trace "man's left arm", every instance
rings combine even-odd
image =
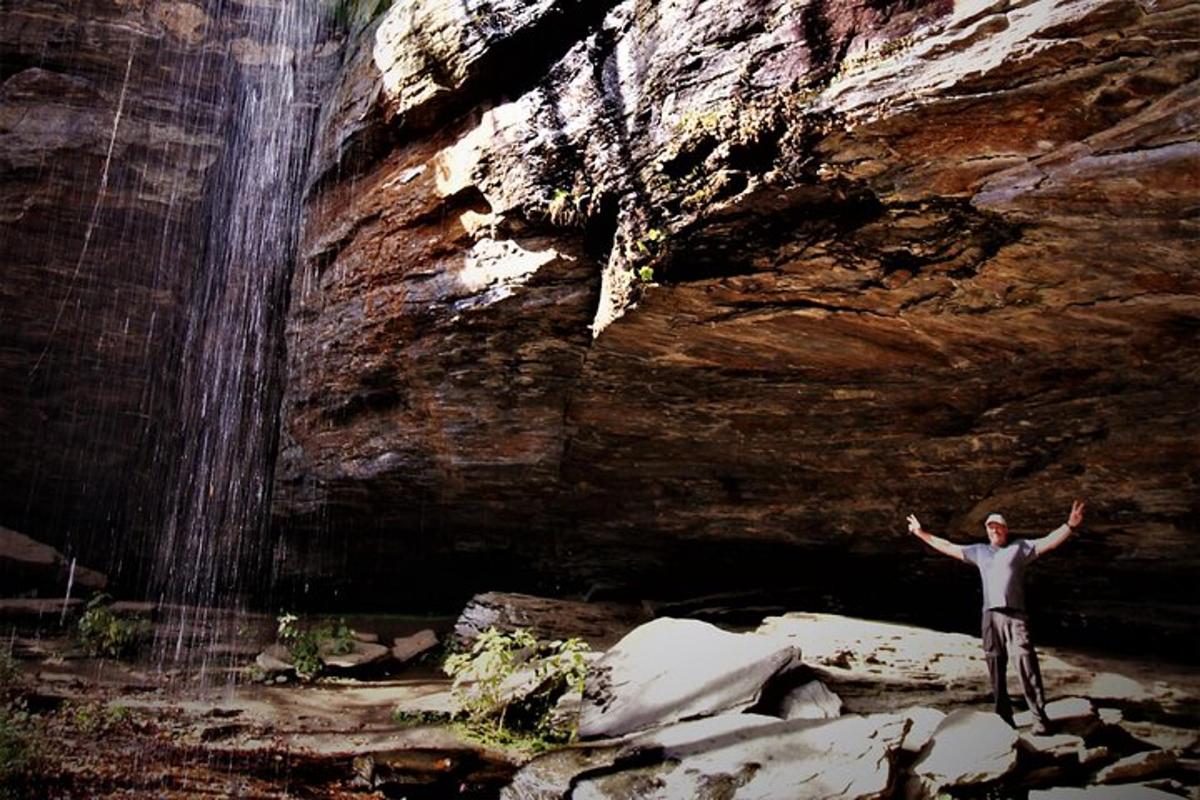
[[[1073,504],[1067,523],[1059,527],[1044,537],[1034,540],[1033,544],[1037,555],[1039,557],[1061,546],[1075,531],[1082,523],[1085,504],[1082,500],[1075,500]]]

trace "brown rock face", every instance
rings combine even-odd
[[[157,511],[167,491],[162,477],[178,463],[180,374],[187,366],[180,347],[186,314],[199,312],[203,265],[211,226],[224,224],[213,208],[213,184],[230,134],[236,71],[254,63],[261,4],[165,0],[16,0],[0,13],[0,257],[6,271],[0,298],[0,521],[107,567],[132,566],[162,531]]]
[[[213,99],[223,86],[221,58],[185,13],[208,18],[200,6],[184,3],[62,2],[25,0],[7,5],[0,20],[0,255],[5,271],[0,312],[0,519],[18,528],[79,548],[93,535],[106,537],[122,530],[127,518],[127,489],[145,478],[141,473],[173,389],[163,369],[170,351],[180,295],[201,242],[198,225],[206,170],[219,156],[224,111]],[[110,540],[99,547],[108,557]]]
[[[758,3],[751,6],[612,3],[602,20],[547,2],[479,21],[456,17],[436,3],[413,4],[424,28],[397,7],[360,40],[342,81],[354,94],[328,116],[293,309],[276,519],[295,535],[293,570],[337,571],[340,561],[404,579],[414,593],[476,577],[461,556],[477,552],[491,584],[599,585],[635,595],[796,584],[861,609],[939,612],[963,624],[975,615],[971,575],[902,534],[904,514],[917,511],[930,529],[974,539],[988,510],[1004,510],[1019,534],[1041,535],[1064,520],[1073,496],[1091,500],[1080,537],[1039,567],[1033,596],[1051,619],[1071,625],[1151,616],[1160,630],[1194,631],[1199,459],[1195,407],[1200,371],[1200,283],[1196,271],[1198,7],[1188,3],[1038,0],[1013,3]],[[536,47],[482,80],[476,70],[531,30],[542,31]],[[457,571],[429,575],[452,554]]]

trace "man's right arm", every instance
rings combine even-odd
[[[966,558],[963,547],[947,540],[933,535],[923,530],[919,521],[913,514],[907,517],[909,531],[915,536],[940,553],[965,562]]]

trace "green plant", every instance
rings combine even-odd
[[[344,655],[353,652],[355,645],[354,631],[347,625],[343,619],[339,619],[333,626],[318,630],[318,638],[329,643],[324,647],[331,655]]]
[[[463,727],[471,736],[500,744],[520,743],[533,750],[550,743],[569,741],[573,737],[574,731],[556,728],[550,718],[555,699],[566,690],[582,691],[586,670],[587,643],[577,638],[540,644],[528,630],[520,628],[506,634],[492,627],[482,633],[469,651],[448,655],[443,670],[454,679],[452,692],[463,710]],[[533,691],[520,698],[524,713],[514,720],[509,717],[510,708],[518,698],[511,688],[511,680],[518,670],[530,670]]]
[[[85,650],[92,656],[110,658],[129,658],[135,655],[141,640],[149,634],[150,627],[147,622],[117,614],[110,607],[112,598],[104,593],[90,599],[78,623],[78,636]]]
[[[300,626],[298,616],[286,612],[278,618],[277,638],[288,650],[298,678],[307,681],[315,679],[326,667],[321,655],[323,650],[330,655],[343,655],[354,651],[355,644],[354,631],[341,619],[335,624],[326,624],[307,629]]]
[[[28,771],[33,763],[36,750],[36,732],[29,713],[23,709],[10,704],[5,706],[0,706],[0,785],[20,774]]]
[[[18,683],[21,677],[21,671],[15,659],[8,652],[0,652],[0,690]]]
[[[278,639],[288,650],[297,676],[303,680],[312,680],[320,673],[324,665],[320,658],[319,643],[315,632],[301,628],[298,623],[298,617],[288,612],[278,617]]]
[[[328,15],[341,26],[352,27],[369,23],[392,7],[393,0],[327,0]]]
[[[120,704],[106,705],[96,702],[89,702],[80,704],[65,704],[59,709],[64,719],[75,729],[81,733],[91,735],[108,732],[127,723],[133,717],[130,708]]]
[[[418,711],[412,711],[401,709],[395,709],[391,714],[392,721],[398,725],[405,726],[417,726],[441,724],[450,722],[454,718],[451,714],[446,712],[422,710]]]
[[[546,207],[546,214],[552,224],[567,227],[580,225],[585,219],[590,198],[590,192],[585,191],[579,194],[563,188],[555,188],[552,193],[551,197]]]

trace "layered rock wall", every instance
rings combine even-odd
[[[275,517],[291,534],[294,572],[390,576],[413,596],[474,578],[470,555],[493,581],[659,594],[798,583],[824,595],[945,606],[929,585],[946,585],[970,607],[970,577],[902,534],[904,514],[917,511],[930,529],[973,536],[987,511],[1004,509],[1019,533],[1039,534],[1061,523],[1074,496],[1090,498],[1087,532],[1042,568],[1037,594],[1071,623],[1153,611],[1164,626],[1193,626],[1200,451],[1195,418],[1200,301],[1195,267],[1197,8],[1193,3],[1110,0],[944,3],[660,3],[495,2],[473,14],[454,3],[400,3],[352,43],[338,96],[327,111],[289,325],[289,371]]]
[[[5,268],[0,307],[0,522],[55,544],[105,567],[131,566],[150,551],[162,531],[160,507],[170,490],[163,477],[174,470],[181,438],[188,435],[180,420],[181,342],[186,314],[201,315],[204,258],[211,227],[224,224],[211,199],[238,98],[235,75],[267,62],[261,2],[210,0],[17,0],[0,12],[0,256]]]

